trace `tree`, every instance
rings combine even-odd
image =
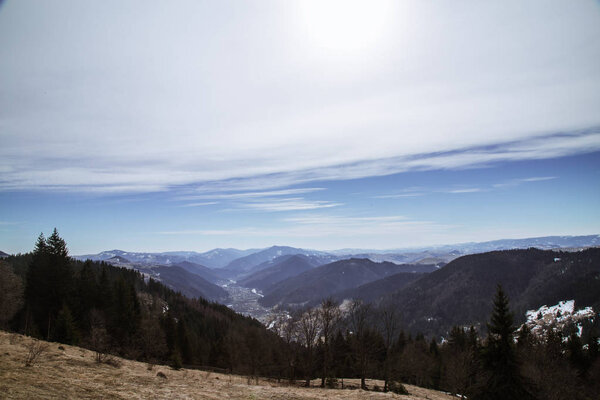
[[[351,341],[356,361],[357,371],[361,380],[361,389],[368,390],[365,381],[371,353],[373,348],[373,343],[369,340],[370,336],[369,326],[369,319],[371,311],[371,306],[362,302],[362,300],[355,299],[351,302],[348,315],[351,329]]]
[[[378,314],[380,323],[379,328],[384,341],[385,349],[386,351],[384,363],[384,392],[388,392],[391,375],[392,355],[393,355],[392,348],[399,329],[399,316],[395,305],[390,300],[380,306]]]
[[[21,307],[23,302],[23,287],[21,279],[16,275],[13,272],[12,268],[6,263],[0,261],[0,328],[3,328],[8,323]]]
[[[476,390],[473,399],[495,400],[526,399],[533,398],[527,389],[519,370],[519,364],[514,346],[514,334],[513,317],[509,309],[509,300],[500,285],[498,285],[493,305],[493,310],[488,328],[488,337],[481,354],[482,366],[485,372],[482,384]]]
[[[288,316],[287,314],[278,314],[272,322],[274,332],[276,332],[279,337],[283,339],[287,351],[283,351],[286,363],[286,372],[289,382],[293,383],[295,379],[295,366],[298,353],[297,338],[298,340],[298,326],[297,315]]]
[[[477,333],[472,325],[467,334],[463,328],[454,325],[450,333],[447,345],[444,346],[445,366],[443,380],[448,391],[463,398],[467,391],[473,384],[474,377],[476,373],[477,361]]]
[[[59,236],[56,227],[51,236],[46,240],[42,232],[39,236],[33,254],[33,258],[28,270],[25,297],[35,322],[46,334],[46,338],[50,338],[51,330],[54,321],[63,304],[69,301],[72,282],[72,271],[65,241]]]
[[[309,308],[301,312],[298,318],[299,337],[302,343],[305,347],[305,373],[306,387],[310,387],[310,383],[312,375],[314,352],[314,348],[320,329],[319,319],[317,310]]]
[[[331,297],[322,301],[320,308],[318,310],[318,314],[320,322],[322,346],[323,350],[322,366],[321,387],[325,387],[327,378],[331,377],[330,373],[331,355],[331,341],[340,319],[341,314],[337,304],[333,300]]]
[[[79,333],[76,325],[70,310],[65,303],[57,315],[53,336],[54,341],[67,344],[77,344],[79,340]]]

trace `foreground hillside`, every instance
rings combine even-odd
[[[163,365],[149,366],[149,364],[116,358],[117,366],[96,363],[93,352],[82,348],[54,343],[48,343],[48,348],[33,366],[25,368],[24,363],[27,353],[26,345],[32,342],[32,338],[0,331],[0,391],[2,398],[15,399],[41,398],[48,399],[148,399],[255,399],[379,399],[448,400],[453,398],[440,392],[407,385],[410,396],[402,396],[374,391],[309,388],[290,386],[263,379],[248,381],[247,377],[236,375],[227,375],[198,370],[174,370]],[[378,381],[367,381],[371,388],[382,383]],[[359,385],[353,380],[347,380],[346,384]],[[163,373],[166,378],[157,375]]]

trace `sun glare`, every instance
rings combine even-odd
[[[349,0],[310,0],[297,2],[297,15],[305,38],[314,46],[333,52],[346,53],[361,52],[382,42],[392,19],[392,1],[385,0],[373,1]]]

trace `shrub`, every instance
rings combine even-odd
[[[327,377],[326,382],[326,387],[329,388],[337,388],[338,382],[337,378],[331,377]]]
[[[409,394],[403,384],[397,381],[390,381],[388,385],[388,390],[396,394],[404,395],[408,395]]]
[[[182,358],[179,352],[177,351],[175,351],[172,355],[170,361],[171,361],[170,365],[173,369],[178,370],[182,368],[183,366]]]
[[[33,340],[28,343],[25,346],[27,350],[27,353],[25,361],[25,367],[32,367],[35,363],[39,361],[40,357],[48,348],[48,344],[44,342],[37,340]]]

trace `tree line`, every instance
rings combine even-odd
[[[402,330],[397,308],[391,303],[374,305],[355,300],[339,304],[331,299],[324,299],[319,306],[280,314],[269,324],[270,330],[254,319],[237,314],[225,306],[200,299],[189,299],[134,270],[115,267],[101,262],[79,261],[69,257],[65,242],[55,229],[48,239],[41,234],[32,253],[8,257],[0,265],[0,324],[2,328],[43,339],[86,347],[95,351],[99,360],[105,355],[112,354],[151,363],[169,364],[176,368],[187,366],[211,367],[249,376],[265,376],[308,386],[317,378],[321,387],[345,388],[344,378],[360,379],[362,389],[404,392],[402,382],[441,390],[475,399],[594,399],[600,392],[600,361],[597,336],[580,337],[574,326],[563,332],[551,329],[542,337],[532,334],[525,324],[519,330],[514,324],[507,297],[499,286],[485,337],[474,327],[453,327],[444,340]],[[383,387],[368,387],[367,379],[383,380]]]
[[[509,308],[509,300],[502,288],[498,286],[485,338],[474,326],[466,327],[454,326],[442,341],[419,334],[414,335],[402,329],[396,307],[391,303],[375,306],[356,300],[339,306],[330,299],[323,300],[319,307],[295,311],[290,316],[280,315],[274,322],[274,328],[287,342],[301,345],[300,351],[288,354],[288,379],[304,378],[306,386],[313,378],[320,377],[320,387],[343,386],[343,378],[359,378],[363,389],[375,389],[366,385],[367,378],[383,380],[383,391],[403,392],[402,382],[444,391],[471,399],[596,399],[600,393],[600,355],[598,337],[593,332],[583,339],[575,326],[564,327],[561,331],[552,327],[542,336],[533,334],[526,324],[517,328]]]

